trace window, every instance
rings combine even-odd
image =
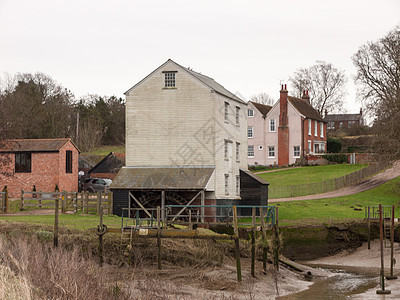
[[[236,194],[239,195],[240,193],[240,176],[238,175],[236,175]]]
[[[343,128],[343,122],[340,122],[339,127],[342,128]]]
[[[254,117],[254,110],[252,109],[248,109],[248,117]]]
[[[239,162],[240,160],[240,143],[237,142],[236,145],[236,161]]]
[[[326,129],[334,129],[335,123],[333,122],[328,122],[328,128]]]
[[[311,119],[308,119],[308,135],[311,135]]]
[[[68,150],[66,152],[66,173],[72,173],[72,151]]]
[[[254,146],[252,145],[248,145],[248,157],[254,157]]]
[[[236,106],[236,126],[240,126],[239,120],[240,112],[240,107]]]
[[[253,138],[254,132],[253,131],[253,127],[252,126],[248,126],[248,129],[247,134],[248,138]]]
[[[300,146],[294,146],[294,155],[292,156],[296,157],[300,157]]]
[[[315,127],[314,125],[314,135],[317,136],[318,136],[318,123],[315,119],[314,123]]]
[[[271,132],[275,132],[276,130],[276,128],[275,119],[270,119],[270,123],[269,130]]]
[[[224,147],[224,156],[225,160],[228,160],[228,141],[225,140]]]
[[[31,153],[16,153],[15,156],[15,172],[18,173],[30,173],[31,171]]]
[[[324,136],[324,123],[322,122],[320,122],[320,137],[323,138]]]
[[[312,150],[311,146],[312,148],[312,144],[311,140],[308,140],[308,150],[310,154]]]
[[[259,147],[259,150],[263,150],[263,146],[261,144]]]
[[[228,116],[229,108],[229,104],[230,103],[226,102],[224,104],[224,116],[225,122],[228,122]]]
[[[175,73],[177,72],[166,72],[164,73],[165,77],[165,88],[174,88],[176,86],[175,83]]]
[[[269,146],[268,149],[268,157],[270,158],[274,158],[275,156],[275,147],[273,146]]]
[[[229,193],[229,174],[225,174],[225,194],[228,195]]]

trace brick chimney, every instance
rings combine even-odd
[[[278,166],[288,166],[289,162],[289,137],[288,114],[288,93],[287,89],[286,84],[281,86],[280,97],[280,113],[279,117],[278,136]]]
[[[302,99],[306,100],[309,104],[310,103],[310,99],[309,95],[308,90],[303,90],[303,92]]]

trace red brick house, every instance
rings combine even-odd
[[[327,129],[328,131],[340,129],[345,129],[350,128],[354,126],[360,126],[364,125],[363,114],[362,108],[360,108],[360,113],[358,114],[327,114],[327,112],[325,109],[325,117],[324,119],[327,123]]]
[[[272,108],[268,108],[265,114],[257,114],[262,122],[248,121],[248,158],[249,164],[260,164],[285,166],[295,164],[297,159],[304,158],[308,159],[315,154],[325,153],[326,149],[326,122],[310,104],[310,99],[306,91],[302,98],[288,96],[286,85],[282,85],[279,99]],[[257,160],[254,160],[257,156],[257,152],[262,153],[262,160],[259,155]],[[258,132],[261,132],[262,138],[256,139]],[[258,117],[255,113],[253,118]]]
[[[79,151],[70,138],[63,138],[59,139],[20,139],[8,140],[0,144],[0,187],[7,185],[10,197],[19,197],[22,190],[32,191],[34,185],[37,191],[43,191],[45,192],[54,191],[57,185],[60,191],[78,191],[78,161]]]

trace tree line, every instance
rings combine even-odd
[[[1,82],[0,99],[0,139],[10,139],[23,138],[27,139],[50,138],[60,138],[71,137],[81,151],[90,151],[100,145],[108,145],[125,144],[125,103],[122,98],[94,95],[88,95],[77,99],[73,93],[59,84],[49,76],[42,73],[26,73],[15,75],[7,78]]]

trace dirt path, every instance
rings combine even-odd
[[[359,193],[376,187],[390,180],[400,176],[400,161],[396,161],[391,168],[387,169],[387,170],[357,184],[338,190],[321,194],[310,195],[295,197],[286,198],[268,199],[269,203],[290,201],[307,200],[322,199],[338,197],[350,195]]]

